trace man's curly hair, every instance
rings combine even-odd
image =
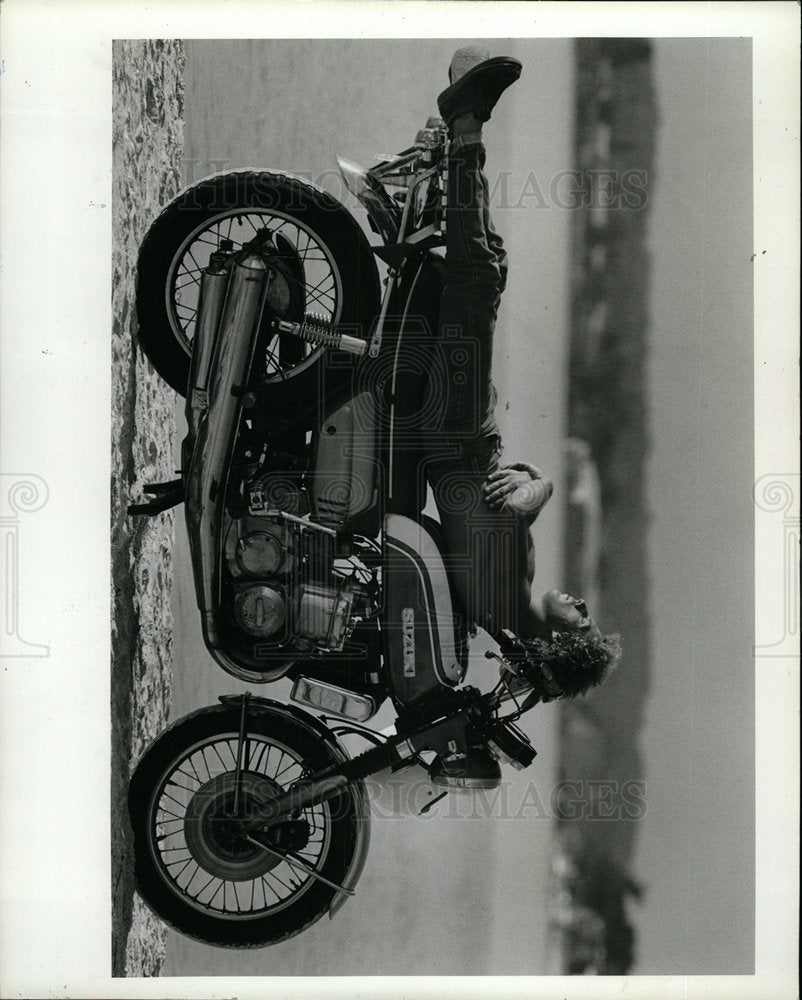
[[[528,657],[536,664],[546,695],[550,698],[573,698],[602,683],[616,667],[621,657],[621,644],[619,635],[594,636],[572,631],[553,633],[552,639],[531,639],[526,642]]]

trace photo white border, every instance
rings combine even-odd
[[[42,474],[51,486],[48,504],[27,536],[20,572],[21,614],[51,646],[50,658],[0,662],[0,906],[0,992],[7,997],[344,997],[365,996],[470,997],[505,997],[608,997],[636,989],[638,997],[790,997],[796,995],[798,835],[798,657],[757,658],[757,917],[755,977],[637,977],[637,982],[589,977],[254,979],[111,979],[110,973],[109,851],[108,524],[111,208],[111,42],[113,38],[284,37],[752,36],[754,43],[755,309],[755,477],[798,473],[799,76],[797,3],[629,3],[271,2],[164,2],[149,8],[136,3],[86,0],[5,0],[0,11],[0,376],[0,456],[3,471]],[[757,519],[757,633],[770,633],[786,581],[760,554],[772,527]]]

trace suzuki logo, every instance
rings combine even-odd
[[[414,677],[416,674],[415,651],[415,636],[414,631],[415,621],[414,610],[410,607],[404,607],[402,610],[402,629],[403,675],[406,677]]]

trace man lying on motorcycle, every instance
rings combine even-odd
[[[445,372],[444,384],[436,387],[444,400],[436,425],[428,429],[426,467],[445,535],[450,571],[458,598],[472,620],[497,638],[505,628],[541,651],[544,643],[565,643],[582,659],[584,646],[602,663],[599,680],[617,659],[617,637],[603,637],[581,600],[551,589],[539,599],[532,596],[535,562],[530,527],[552,495],[552,481],[535,466],[525,463],[500,466],[501,438],[494,414],[496,395],[491,378],[493,337],[500,298],[506,284],[507,254],[490,218],[482,127],[503,91],[518,78],[522,65],[512,58],[490,58],[472,47],[456,52],[449,71],[451,85],[438,97],[438,107],[451,135],[448,166],[445,284],[441,299],[437,343],[439,370]],[[484,749],[474,748],[467,758],[441,762],[443,785],[450,777],[490,777],[499,767]]]

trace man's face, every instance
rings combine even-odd
[[[573,632],[579,632],[600,638],[601,634],[594,621],[589,615],[583,600],[555,590],[549,590],[544,596],[543,605],[546,617],[546,623],[552,630],[560,632],[568,631]]]

